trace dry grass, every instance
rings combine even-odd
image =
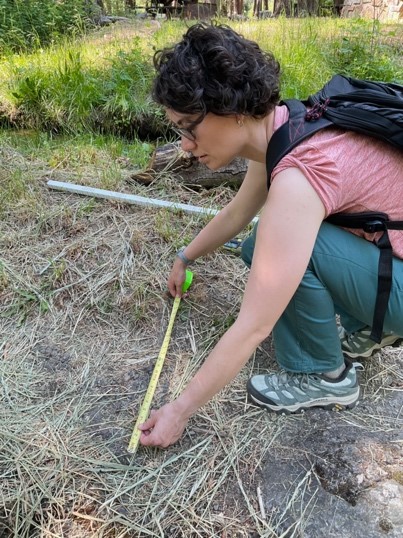
[[[193,417],[181,442],[165,450],[140,448],[134,457],[127,452],[127,446],[168,321],[172,302],[166,297],[166,279],[176,248],[200,229],[204,222],[202,217],[114,204],[51,191],[45,186],[50,173],[40,161],[28,161],[10,147],[3,146],[0,168],[0,184],[7,196],[2,196],[0,234],[0,442],[0,537],[205,537],[273,537],[282,534],[266,514],[257,490],[262,482],[261,468],[266,454],[294,417],[272,416],[246,403],[244,386],[251,371],[274,366],[270,341],[264,344],[234,382]],[[155,399],[156,407],[179,393],[220,336],[236,316],[247,274],[239,258],[219,251],[196,264],[191,296],[182,303]],[[173,178],[165,177],[149,188],[128,184],[122,168],[119,190],[200,205],[221,206],[232,196],[227,187],[196,194],[176,185]],[[383,360],[372,362],[364,380],[366,397],[375,401],[385,390],[401,390],[402,374],[396,369],[402,359],[400,350],[394,350]],[[344,415],[359,428],[392,427],[386,419],[358,411]],[[80,182],[103,187],[93,168],[81,171]],[[52,179],[77,181],[67,169],[51,173]],[[291,503],[303,494],[305,484],[296,484]],[[313,507],[309,504],[295,529],[301,526]]]
[[[134,457],[125,450],[163,337],[172,302],[166,296],[166,279],[176,246],[203,226],[203,218],[127,206],[57,193],[46,188],[48,173],[41,162],[29,161],[4,145],[0,182],[11,195],[3,199],[0,247],[0,306],[1,454],[0,458],[1,490],[0,535],[24,537],[41,536],[91,537],[96,536],[236,536],[271,535],[270,525],[262,519],[257,496],[260,463],[282,422],[248,406],[244,392],[248,369],[192,420],[181,443],[166,450],[140,449]],[[180,391],[219,337],[236,315],[246,274],[239,259],[221,251],[197,265],[191,295],[181,305],[155,401],[157,406]],[[195,194],[175,186],[171,177],[157,187],[166,191],[166,198],[202,204],[206,193]],[[210,205],[222,205],[232,193],[225,187],[209,194]],[[10,174],[21,177],[21,190],[12,187]],[[137,194],[144,194],[144,187],[129,187]],[[52,179],[67,179],[61,172]],[[120,189],[129,190],[123,178]]]

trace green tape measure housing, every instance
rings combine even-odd
[[[185,292],[188,290],[193,280],[193,272],[188,269],[186,269],[185,281],[184,282],[182,287],[182,291]]]

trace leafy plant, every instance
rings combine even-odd
[[[140,38],[136,38],[130,51],[119,50],[117,54],[110,61],[111,66],[107,77],[104,82],[103,93],[101,100],[100,113],[103,120],[102,129],[119,134],[133,135],[137,131],[141,130],[145,121],[147,124],[147,128],[151,130],[158,117],[153,114],[156,109],[149,96],[151,84],[154,73],[150,62],[145,62]]]
[[[84,51],[78,46],[70,45],[67,50],[58,49],[53,54],[36,56],[28,64],[12,66],[12,75],[8,82],[10,88],[9,99],[10,103],[9,108],[13,116],[13,125],[17,122],[19,127],[41,129],[57,133],[66,132],[75,133],[88,131],[119,134],[132,138],[142,131],[144,139],[146,131],[161,129],[163,122],[155,106],[150,102],[149,93],[153,72],[150,61],[145,60],[140,40],[136,39],[132,44],[131,50],[127,51],[120,50],[101,64],[89,65],[90,58],[84,57]]]

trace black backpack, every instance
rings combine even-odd
[[[364,81],[336,74],[322,89],[304,101],[293,99],[282,101],[289,109],[289,120],[274,133],[269,143],[266,156],[266,164],[269,188],[272,171],[282,158],[303,140],[323,128],[335,126],[375,137],[403,150],[403,87],[398,84]],[[361,229],[369,233],[383,231],[382,236],[376,243],[380,250],[377,295],[373,318],[372,330],[370,338],[376,342],[381,342],[384,318],[386,313],[391,287],[392,265],[392,249],[388,235],[388,229],[403,230],[403,221],[390,221],[387,214],[380,212],[364,212],[355,214],[339,213],[331,215],[325,221],[348,228]]]

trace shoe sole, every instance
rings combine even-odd
[[[255,404],[270,411],[280,414],[292,414],[304,412],[306,410],[317,407],[334,411],[341,411],[347,409],[352,409],[359,403],[360,391],[359,387],[356,393],[336,402],[328,402],[315,400],[301,404],[300,403],[290,406],[280,406],[263,401],[252,393],[253,388],[248,388],[248,395],[250,400]]]
[[[388,346],[393,347],[400,347],[403,342],[403,338],[401,337],[391,336],[389,341],[386,337],[386,339],[382,346],[380,344],[376,344],[370,349],[363,353],[356,353],[347,351],[342,348],[343,354],[349,358],[353,359],[358,358],[368,358],[372,356],[376,352],[383,348]]]

